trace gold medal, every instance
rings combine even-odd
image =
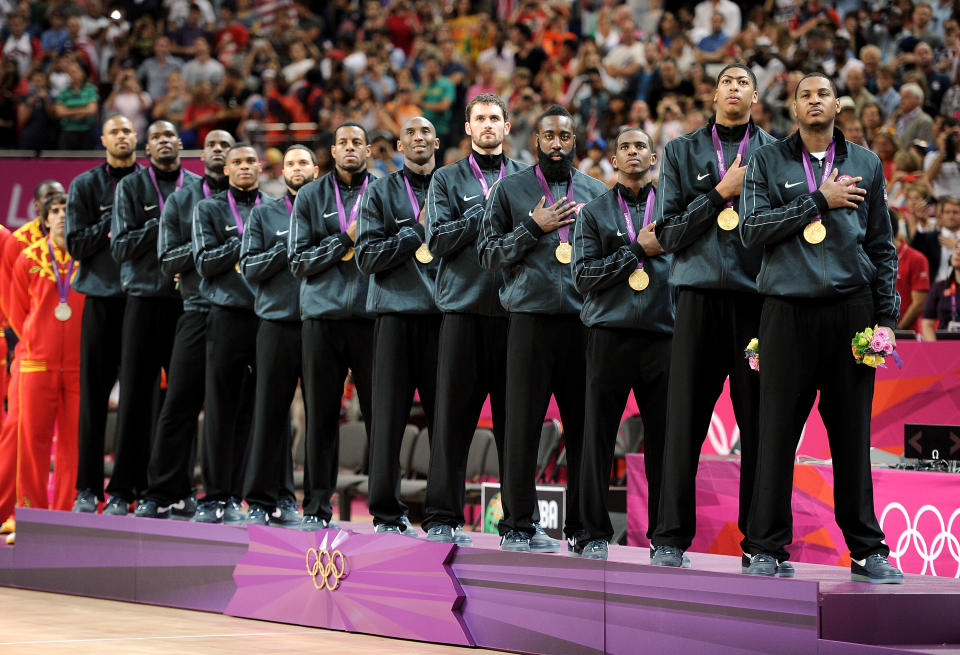
[[[427,245],[424,242],[417,250],[415,256],[418,262],[425,264],[432,262],[434,258]]]
[[[734,230],[738,226],[739,220],[738,213],[732,208],[728,207],[721,211],[717,218],[717,221],[720,228],[726,231]]]
[[[70,306],[65,302],[59,302],[54,311],[54,315],[56,319],[63,322],[67,321],[71,318],[72,314],[72,310]]]
[[[555,256],[558,261],[563,264],[570,264],[572,257],[572,246],[567,242],[562,242],[555,248]]]
[[[811,244],[820,244],[825,238],[826,234],[826,230],[821,219],[810,223],[804,228],[803,233],[804,239]]]
[[[341,261],[350,261],[354,256],[354,248],[352,247],[351,246],[341,258]]]
[[[638,268],[633,271],[628,278],[628,283],[631,288],[636,291],[643,291],[649,285],[650,279],[648,274],[642,269]]]
[[[242,275],[242,272],[240,267],[239,260],[235,265],[235,269],[236,273]]]

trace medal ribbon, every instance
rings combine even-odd
[[[237,226],[238,233],[242,236],[244,227],[242,220],[236,201],[233,196],[232,191],[228,189],[227,194],[228,202],[234,219]],[[258,193],[253,206],[258,206],[260,203],[260,197]]]
[[[469,157],[469,164],[482,189],[485,198],[489,191],[490,186],[487,183],[479,166],[472,152]],[[505,174],[505,162],[501,160],[500,170],[497,181],[501,180]]]
[[[105,169],[107,173],[111,183],[114,193],[116,190],[117,180],[112,174],[112,170],[113,170],[109,164],[105,164]],[[135,162],[134,167],[134,172],[140,171],[140,167],[139,163]]]
[[[535,167],[535,172],[548,206],[552,206],[556,201],[538,163]],[[566,195],[567,202],[574,202],[573,173],[571,169]],[[567,242],[570,228],[570,225],[565,225],[557,229],[558,236],[561,242]]]
[[[727,170],[721,142],[718,135],[716,123],[713,124],[711,133],[718,166],[718,170],[721,180],[726,174]],[[738,154],[742,159],[746,152],[750,136],[750,128],[748,124],[743,138],[740,143],[738,150]],[[732,197],[724,207],[730,208],[734,205]]]
[[[157,195],[159,208],[162,214],[165,202],[160,190],[154,168],[150,165],[149,170],[149,175]],[[184,171],[181,166],[175,186],[174,192],[179,191],[182,187],[184,179]]]
[[[810,154],[804,147],[801,155],[808,188],[810,193],[817,191],[819,185],[814,174]],[[835,156],[835,140],[832,140],[826,152],[821,180],[827,179],[833,167]],[[811,222],[821,221],[822,216],[818,214]]]
[[[369,181],[369,175],[364,181],[351,209],[348,220],[338,184],[335,177],[331,176],[331,181],[334,187],[338,218],[341,232],[345,232],[356,220],[359,212],[361,199]],[[404,176],[408,192],[412,199],[412,203],[419,216],[419,208],[415,197],[409,184]]]
[[[58,295],[61,304],[66,304],[76,260],[70,260],[65,278],[61,279],[59,265],[50,238],[47,242],[49,252],[51,259],[52,268],[55,279]]]
[[[290,199],[289,194],[284,194],[284,201],[285,205],[288,214],[292,214],[293,210],[293,203]]]
[[[202,191],[204,198],[209,198],[211,194],[211,192],[210,188],[206,179],[205,178],[202,184]]]
[[[623,215],[629,241],[634,243],[637,239],[637,231],[634,229],[629,208],[618,189],[617,197],[620,210]],[[655,195],[654,189],[652,186],[647,195],[647,197],[641,229],[649,225],[651,221]],[[642,256],[638,261],[637,269],[643,269],[644,258]]]

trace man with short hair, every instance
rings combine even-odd
[[[407,509],[398,494],[400,473],[399,452],[415,390],[419,391],[430,435],[434,432],[437,354],[440,319],[434,300],[434,287],[438,262],[428,249],[423,221],[423,208],[435,163],[435,153],[439,143],[433,124],[423,116],[408,119],[401,128],[398,149],[404,156],[404,169],[372,182],[363,197],[357,229],[356,258],[360,271],[371,276],[366,311],[376,314],[373,342],[373,402],[370,426],[370,466],[369,507],[377,532],[417,536],[406,516]]]
[[[300,281],[300,309],[302,321],[303,385],[312,391],[304,397],[307,420],[305,435],[305,474],[302,529],[315,530],[329,527],[332,517],[331,497],[337,488],[339,429],[344,380],[350,372],[369,439],[372,416],[371,402],[374,315],[367,307],[369,277],[360,271],[354,260],[357,223],[363,196],[373,178],[367,169],[367,133],[361,125],[349,120],[336,127],[330,151],[335,170],[298,191],[290,222],[288,253],[290,270]]]
[[[876,154],[847,142],[834,123],[840,107],[831,81],[821,73],[810,73],[796,87],[794,109],[800,128],[793,136],[760,149],[749,162],[740,205],[744,218],[738,233],[747,247],[762,248],[763,263],[757,291],[765,297],[759,328],[760,444],[745,549],[753,558],[746,572],[753,575],[793,577],[787,547],[793,536],[791,499],[795,453],[804,424],[819,390],[818,408],[826,427],[832,459],[836,518],[850,552],[852,580],[876,583],[903,583],[903,574],[886,560],[889,551],[875,513],[870,458],[870,428],[875,370],[857,361],[850,351],[850,340],[857,332],[876,325],[878,339],[884,332],[889,346],[897,347],[893,331],[900,310],[896,286],[897,257],[892,240],[882,164]]]
[[[269,199],[258,190],[261,162],[255,149],[249,144],[237,143],[228,150],[224,170],[229,182],[227,190],[200,201],[194,210],[192,244],[197,269],[201,277],[200,293],[212,304],[207,318],[204,439],[201,468],[205,495],[199,502],[193,520],[197,522],[244,525],[245,517],[241,503],[256,376],[256,342],[259,319],[254,312],[255,294],[239,268],[242,235],[254,207]]]
[[[112,255],[120,264],[121,285],[127,296],[123,320],[116,453],[113,473],[107,487],[108,499],[103,511],[107,514],[126,515],[130,504],[139,499],[147,488],[147,469],[154,426],[155,392],[163,372],[168,370],[176,327],[183,305],[171,279],[161,273],[156,255],[160,216],[167,198],[188,183],[199,180],[199,176],[182,168],[180,158],[181,143],[174,125],[161,119],[148,126],[146,152],[150,158],[150,165],[119,182],[113,209],[110,239]]]
[[[606,559],[613,532],[606,501],[619,424],[629,393],[633,390],[643,423],[644,465],[648,489],[648,540],[655,529],[659,504],[667,401],[667,386],[674,315],[673,290],[668,280],[672,257],[664,255],[654,233],[655,192],[651,173],[657,157],[651,136],[639,128],[623,128],[617,136],[615,153],[612,159],[617,172],[617,186],[585,205],[574,228],[573,264],[575,284],[585,298],[580,318],[587,327],[585,424],[579,502],[584,529],[574,550],[586,558]]]
[[[896,134],[901,144],[905,147],[909,147],[916,140],[922,140],[931,143],[934,139],[932,128],[933,120],[931,116],[922,110],[924,99],[924,91],[918,84],[910,82],[901,86],[900,93],[899,115],[896,122]]]
[[[204,81],[209,82],[214,89],[223,81],[225,68],[219,61],[211,57],[211,46],[205,37],[196,37],[194,41],[195,57],[184,65],[182,69],[182,75],[188,90],[192,93],[197,83]]]
[[[425,220],[428,248],[440,260],[435,298],[443,317],[439,335],[435,431],[431,436],[431,453],[423,524],[428,540],[469,545],[473,541],[463,532],[466,464],[468,452],[486,396],[490,396],[494,433],[502,472],[505,391],[507,319],[497,295],[504,282],[501,271],[483,271],[477,259],[475,244],[479,232],[484,203],[493,186],[506,176],[519,171],[524,166],[503,154],[503,141],[510,129],[506,105],[498,95],[478,94],[468,103],[465,113],[465,132],[471,139],[471,155],[440,169],[433,176],[427,197]]]
[[[159,36],[154,42],[153,49],[154,55],[144,60],[137,71],[137,77],[141,80],[146,91],[155,102],[164,97],[167,91],[167,80],[170,73],[181,70],[183,66],[183,60],[170,55],[170,39],[165,36]]]
[[[554,104],[537,118],[538,164],[507,177],[494,186],[487,202],[476,247],[484,270],[503,270],[505,283],[500,292],[501,303],[508,314],[505,427],[502,486],[504,516],[498,527],[503,551],[559,552],[561,546],[534,521],[537,505],[535,480],[539,437],[551,394],[555,395],[563,421],[567,461],[567,494],[564,531],[570,546],[582,527],[579,509],[580,457],[584,422],[585,330],[578,316],[583,302],[574,285],[569,227],[575,221],[581,206],[607,191],[604,184],[575,169],[572,163],[576,141],[572,116],[564,108]]]
[[[900,310],[896,328],[902,330],[912,330],[919,334],[921,333],[921,317],[930,288],[929,263],[923,253],[908,245],[906,236],[900,225],[900,216],[893,208],[889,209],[894,245],[896,249],[898,262],[897,271],[896,290],[901,300]]]
[[[738,526],[744,534],[751,499],[757,447],[758,388],[756,378],[743,356],[743,350],[756,333],[761,304],[756,289],[760,252],[744,248],[735,230],[740,220],[735,207],[745,169],[743,165],[759,147],[774,139],[751,121],[751,106],[758,101],[753,72],[741,64],[730,64],[718,74],[715,96],[716,113],[707,126],[667,143],[661,167],[655,214],[657,238],[666,252],[675,254],[670,280],[678,289],[668,391],[667,420],[660,507],[652,542],[652,564],[677,567],[690,565],[684,553],[690,546],[696,533],[696,476],[701,448],[726,378],[730,377],[730,394],[740,435],[742,451]]]
[[[161,215],[157,245],[160,272],[176,281],[185,309],[177,322],[167,379],[167,390],[157,422],[147,470],[147,490],[135,510],[135,516],[189,520],[196,510],[196,500],[191,491],[193,484],[193,458],[199,412],[203,406],[205,373],[206,325],[210,302],[199,293],[200,277],[196,270],[191,241],[193,212],[198,202],[226,189],[228,182],[223,172],[226,152],[234,143],[234,138],[227,132],[214,130],[207,135],[201,156],[204,166],[204,175],[168,197]]]
[[[65,223],[67,250],[79,264],[74,287],[86,296],[82,320],[80,375],[80,408],[78,432],[79,467],[76,484],[77,492],[73,512],[97,512],[98,500],[103,500],[104,477],[103,454],[109,396],[118,375],[122,342],[122,326],[126,300],[120,280],[120,268],[110,250],[110,235],[115,192],[119,181],[141,169],[136,162],[136,132],[130,120],[117,114],[103,124],[101,143],[106,149],[106,163],[76,177],[69,188]]]
[[[256,343],[256,388],[254,404],[253,431],[244,483],[244,497],[249,507],[247,523],[297,528],[301,521],[293,487],[289,414],[298,383],[302,379],[300,285],[288,267],[287,251],[293,207],[300,189],[314,181],[318,171],[314,154],[307,146],[296,144],[287,148],[282,159],[282,172],[288,192],[281,198],[269,200],[252,209],[244,228],[239,267],[256,294],[254,309],[260,320]],[[314,391],[304,383],[302,396],[309,397]]]

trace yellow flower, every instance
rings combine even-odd
[[[873,354],[868,354],[863,357],[863,363],[871,367],[876,368],[878,365],[883,363],[883,358],[877,356]]]
[[[863,337],[859,337],[858,344],[861,346],[866,346],[868,343],[868,339]]]
[[[757,351],[758,349],[758,338],[753,338],[748,344],[747,349],[750,350]]]

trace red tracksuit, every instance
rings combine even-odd
[[[8,300],[9,319],[20,340],[17,357],[19,363],[18,412],[10,417],[15,421],[17,452],[17,479],[16,500],[18,506],[47,508],[47,493],[52,436],[56,431],[57,443],[54,466],[54,490],[53,509],[69,510],[73,503],[78,464],[77,435],[80,389],[79,377],[81,324],[84,296],[67,286],[67,301],[72,315],[64,322],[55,317],[55,309],[60,301],[54,270],[55,265],[62,281],[71,270],[75,274],[69,255],[46,238],[24,249],[13,264]],[[56,262],[51,262],[50,247],[55,252]]]
[[[18,354],[20,350],[19,344],[10,365],[9,379],[5,379],[4,392],[7,397],[7,414],[0,429],[0,522],[12,515],[15,504],[16,491],[17,441],[16,423],[18,392]],[[7,233],[0,239],[0,306],[9,325],[9,297],[13,265],[22,250],[44,236],[41,226],[41,219],[36,218],[17,229],[13,234]],[[5,346],[0,345],[5,355],[6,350]]]

